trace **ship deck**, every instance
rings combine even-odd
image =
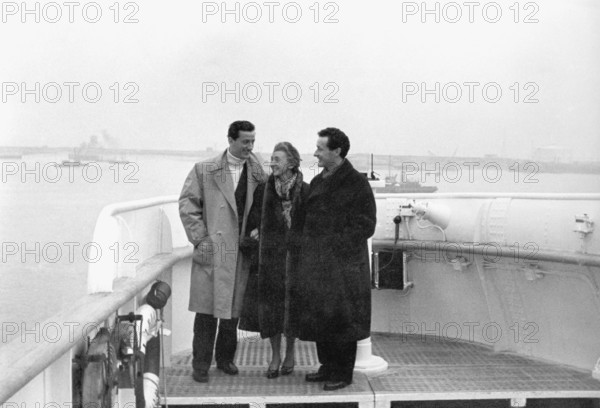
[[[526,399],[570,399],[578,398],[600,399],[600,381],[595,380],[590,374],[573,368],[540,361],[509,353],[494,352],[491,348],[467,342],[443,340],[438,337],[376,333],[372,335],[373,353],[385,359],[390,366],[386,371],[367,375],[355,372],[353,384],[343,390],[324,392],[321,384],[304,382],[304,375],[315,370],[318,364],[314,343],[298,341],[296,345],[296,365],[293,374],[267,380],[265,373],[270,355],[269,341],[247,335],[239,340],[236,363],[241,371],[237,376],[229,376],[211,366],[209,384],[197,383],[192,379],[191,351],[172,356],[172,366],[166,369],[166,401],[164,397],[164,385],[160,384],[162,401],[172,405],[243,404],[253,408],[284,404],[342,403],[346,406],[388,408],[393,403],[403,401],[447,401],[484,400],[488,402],[487,406],[522,406]],[[492,405],[492,400],[509,400],[500,405]]]

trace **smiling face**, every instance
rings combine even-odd
[[[317,144],[317,148],[314,154],[314,156],[318,158],[318,166],[328,169],[340,163],[342,160],[340,156],[340,147],[333,150],[330,150],[327,145],[328,141],[328,137],[318,137]]]
[[[254,145],[255,139],[255,131],[238,131],[239,137],[235,140],[228,136],[229,146],[229,150],[232,155],[240,159],[247,159],[252,151]]]
[[[284,178],[290,176],[292,172],[292,166],[289,162],[288,157],[286,153],[282,151],[274,151],[271,156],[271,161],[270,166],[272,170],[274,176],[280,178]]]

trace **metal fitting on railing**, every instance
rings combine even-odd
[[[586,213],[582,215],[576,215],[575,217],[576,229],[573,231],[580,234],[580,239],[584,239],[588,234],[592,233],[594,229],[593,225],[594,223]]]

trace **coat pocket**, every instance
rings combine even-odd
[[[207,236],[201,240],[199,244],[194,248],[193,255],[193,262],[199,265],[204,266],[211,266],[213,262],[213,258],[215,253],[215,246],[209,236]]]

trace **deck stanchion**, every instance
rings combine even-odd
[[[371,337],[358,341],[357,346],[357,351],[355,363],[355,370],[364,373],[374,373],[383,371],[388,368],[388,363],[382,358],[378,356],[374,356],[372,353],[372,348]],[[372,239],[368,239],[368,253],[372,255]],[[372,282],[373,267],[372,263],[370,263],[371,273],[371,280]]]
[[[371,337],[358,341],[357,346],[357,353],[355,363],[355,370],[364,373],[374,373],[384,371],[388,368],[388,363],[382,358],[372,354],[372,346]]]

